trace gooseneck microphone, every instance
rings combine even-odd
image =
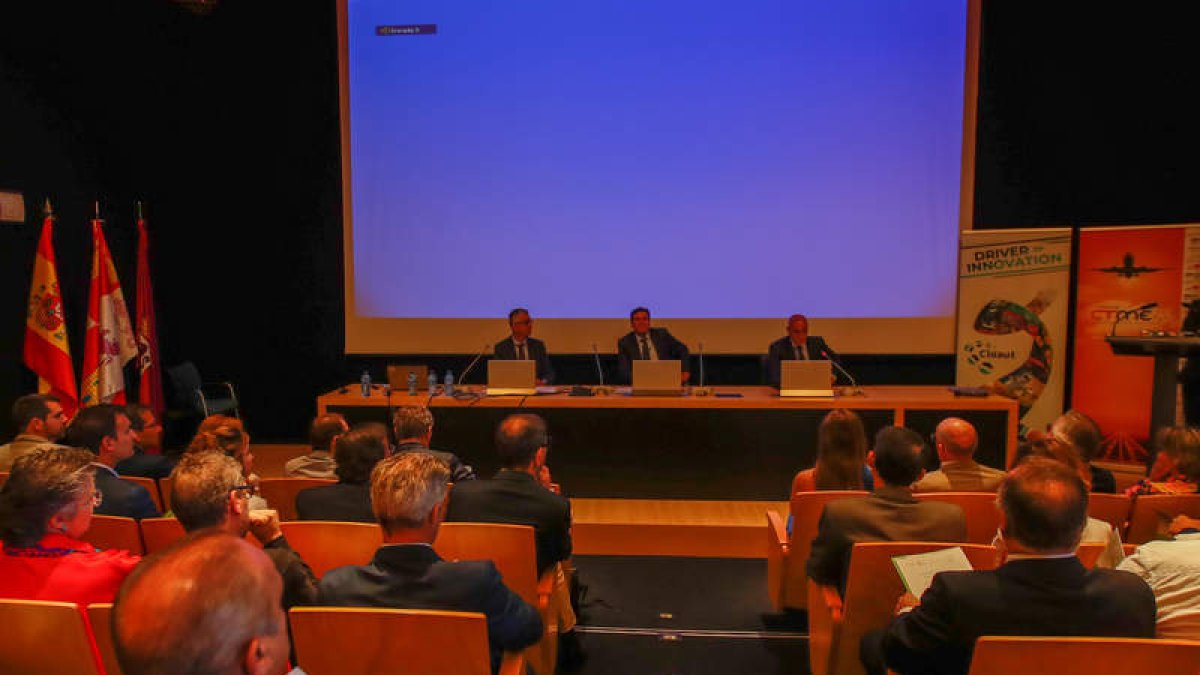
[[[848,371],[836,360],[832,356],[826,348],[821,348],[821,354],[825,359],[830,361],[832,365],[850,381],[851,385],[848,395],[858,395],[862,394],[862,390],[853,375]]]
[[[698,386],[702,388],[704,387],[705,378],[704,355],[704,346],[702,342],[698,342],[698,355],[699,377],[699,381]]]
[[[595,364],[598,375],[600,386],[604,386],[604,374],[599,357],[596,343],[592,343],[592,346]]]
[[[465,379],[468,374],[480,360],[490,347],[490,344],[485,344],[480,351],[462,372],[459,377],[457,385],[461,387]]]

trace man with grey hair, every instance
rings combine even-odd
[[[472,466],[463,463],[455,454],[430,448],[434,425],[434,418],[430,410],[423,406],[402,406],[395,411],[393,417],[394,433],[397,440],[396,454],[408,452],[424,452],[432,455],[446,463],[450,470],[450,481],[456,483],[478,478]]]
[[[928,473],[914,485],[914,492],[957,491],[975,491],[996,492],[1005,475],[1003,471],[977,463],[973,458],[978,446],[978,435],[976,429],[968,422],[958,417],[949,417],[937,425],[934,435],[937,454],[941,462],[941,469]]]
[[[122,672],[128,675],[155,675],[163,673],[250,673],[256,675],[280,675],[287,672],[289,649],[286,618],[280,603],[282,585],[269,559],[259,549],[228,533],[213,529],[197,533],[148,558],[132,572],[118,594],[113,609],[112,632]]]
[[[445,513],[449,471],[444,462],[425,452],[408,452],[391,456],[376,465],[371,477],[371,504],[384,533],[384,543],[368,565],[342,567],[331,571],[320,581],[320,605],[357,606],[476,612],[486,615],[493,670],[497,669],[502,651],[517,651],[537,642],[544,630],[538,612],[505,586],[492,561],[445,561],[431,548]]]
[[[277,512],[272,510],[251,511],[249,497],[253,488],[245,480],[241,465],[232,457],[216,452],[185,453],[172,473],[171,510],[187,532],[205,529],[217,529],[242,538],[248,531],[258,540],[283,581],[282,600],[284,609],[314,603],[317,595],[317,581],[311,569],[290,546],[282,533]]]

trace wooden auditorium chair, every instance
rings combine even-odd
[[[281,529],[289,544],[310,567],[318,579],[331,570],[346,565],[364,565],[370,562],[383,542],[383,533],[380,525],[352,522],[314,521],[291,521],[281,523]]]
[[[145,554],[145,549],[139,526],[139,522],[131,518],[114,516],[93,515],[89,528],[81,539],[100,549],[112,549],[125,550],[135,555],[141,556]]]
[[[1123,494],[1090,493],[1088,499],[1088,516],[1109,523],[1124,539],[1130,515],[1132,500]]]
[[[0,487],[1,489],[8,479],[9,473],[10,472],[0,472]]]
[[[289,617],[297,661],[308,675],[373,675],[377,673],[409,673],[416,675],[490,675],[491,669],[485,615],[478,613],[368,608],[321,607],[297,607],[290,610]],[[503,675],[524,675],[524,660],[521,655],[505,653],[499,673]]]
[[[836,587],[819,585],[809,579],[807,585],[809,596],[809,652],[812,675],[861,675],[865,673],[859,658],[859,642],[867,632],[886,626],[892,618],[897,600],[906,590],[892,562],[893,556],[923,553],[960,545],[973,568],[978,570],[995,568],[997,552],[991,545],[921,542],[873,542],[855,544],[851,556],[844,600],[840,597]]]
[[[553,675],[557,662],[558,633],[557,616],[551,597],[558,568],[552,567],[538,579],[535,534],[532,526],[488,523],[442,522],[433,545],[436,552],[445,560],[490,560],[495,564],[506,586],[537,610],[543,621],[544,631],[542,640],[524,651],[525,658],[539,675]]]
[[[107,675],[120,675],[121,671],[115,650],[111,627],[112,603],[102,603],[87,606],[86,611],[100,660]]]
[[[1076,550],[1076,555],[1084,566],[1088,569],[1093,569],[1096,563],[1105,550],[1107,545],[1102,542],[1091,542],[1089,543],[1080,543]]]
[[[121,476],[122,480],[136,484],[146,489],[159,513],[165,513],[162,497],[159,491],[158,485],[154,479],[150,478],[130,476]]]
[[[1169,539],[1167,529],[1171,521],[1178,515],[1186,515],[1193,518],[1200,518],[1200,494],[1188,494],[1186,495],[1142,495],[1134,498],[1129,520],[1129,524],[1124,541],[1130,544],[1139,545],[1157,539]]]
[[[296,502],[296,495],[302,490],[313,487],[335,484],[337,480],[306,478],[264,478],[259,481],[258,493],[267,503],[270,508],[277,511],[281,521],[292,521],[297,520]]]
[[[967,527],[967,542],[972,543],[990,545],[994,539],[1000,524],[1001,513],[996,503],[997,495],[992,492],[927,492],[913,495],[919,500],[951,503],[960,507],[965,515]]]
[[[1047,637],[983,636],[976,643],[969,675],[1010,675],[1014,673],[1060,673],[1115,674],[1144,673],[1156,675],[1196,675],[1200,670],[1200,641],[1133,638]]]
[[[99,675],[103,672],[84,610],[73,603],[5,599],[0,601],[0,624],[3,628],[3,637],[0,641],[0,673],[52,675]]]
[[[811,542],[815,537],[820,516],[825,505],[829,502],[840,499],[866,496],[871,493],[863,491],[833,491],[794,492],[790,501],[790,511],[793,521],[791,535],[787,533],[783,519],[774,511],[767,511],[767,589],[773,608],[777,611],[788,609],[804,610],[807,605],[806,576],[806,564],[811,551]]]
[[[165,515],[172,510],[171,501],[172,488],[173,482],[171,476],[158,479],[158,485],[164,508],[163,514]]]
[[[143,541],[145,545],[145,554],[150,555],[165,548],[175,541],[185,536],[185,530],[176,518],[149,518],[140,520],[140,527]]]

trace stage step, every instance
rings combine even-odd
[[[580,555],[639,555],[736,558],[766,558],[766,512],[773,509],[786,519],[788,512],[788,501],[647,500],[637,499],[578,499],[572,499],[574,553]]]

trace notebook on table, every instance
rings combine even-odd
[[[491,396],[516,395],[533,395],[537,393],[536,378],[536,362],[531,360],[489,360],[487,366],[487,382],[486,395]]]
[[[809,397],[818,398],[835,396],[832,387],[832,363],[828,360],[785,360],[780,362],[781,370],[780,397]]]
[[[677,396],[682,395],[681,364],[680,360],[633,360],[632,365],[632,381],[631,394],[637,396]]]

